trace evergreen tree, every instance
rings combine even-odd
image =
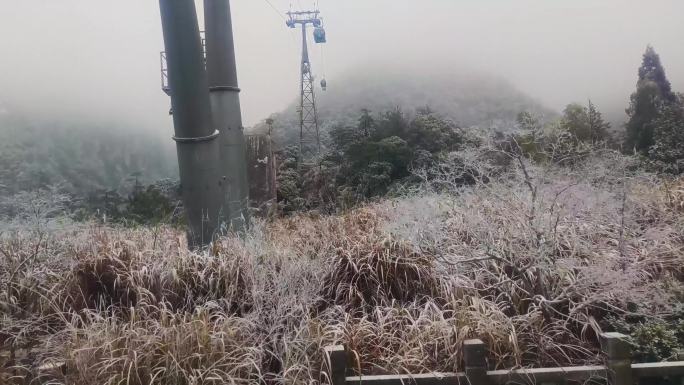
[[[359,117],[357,127],[351,127],[343,125],[338,125],[333,127],[330,132],[330,136],[332,140],[332,149],[339,152],[344,152],[348,150],[351,145],[368,140],[375,130],[376,124],[369,109],[363,108],[361,111],[361,116]]]
[[[560,125],[563,130],[571,134],[576,140],[584,142],[589,141],[591,137],[591,126],[589,122],[588,109],[580,104],[572,103],[567,106],[564,110]]]
[[[350,146],[356,143],[365,139],[359,131],[354,127],[350,127],[343,125],[335,125],[330,131],[330,137],[332,142],[331,150],[338,152],[346,152]]]
[[[630,106],[627,110],[629,120],[626,126],[626,137],[625,146],[627,151],[634,149],[645,154],[654,143],[654,123],[658,116],[661,108],[676,102],[676,97],[672,90],[658,55],[652,47],[648,46],[644,55],[642,64],[639,70],[639,76],[636,93],[632,94]]]
[[[359,129],[364,137],[368,138],[371,134],[374,129],[375,125],[375,121],[371,115],[371,110],[364,108],[361,111],[361,116],[359,119]]]
[[[676,95],[672,92],[671,85],[667,78],[659,56],[655,51],[653,47],[649,45],[643,57],[643,61],[642,65],[639,69],[639,82],[653,82],[658,86],[659,95],[667,101],[672,102],[676,101]]]
[[[532,159],[542,160],[536,156],[543,153],[544,141],[544,126],[540,118],[527,111],[518,114],[517,119],[517,128],[521,131],[509,137],[503,144],[507,151],[524,154]]]
[[[590,138],[592,143],[596,143],[606,141],[610,139],[609,131],[611,127],[610,123],[604,121],[601,113],[592,102],[590,99],[589,101],[587,113],[588,117],[588,121],[590,129]]]
[[[684,105],[680,104],[664,107],[658,118],[654,123],[654,144],[649,151],[649,156],[658,166],[661,170],[677,174],[684,172]]]
[[[434,112],[432,108],[428,105],[425,105],[425,106],[417,108],[416,111],[417,115],[430,115],[434,114]]]
[[[151,185],[146,188],[136,183],[136,187],[130,195],[128,199],[128,209],[126,215],[127,219],[131,219],[142,224],[156,224],[169,218],[173,212],[174,207],[171,201],[155,186]]]
[[[516,120],[519,129],[523,131],[523,133],[527,135],[531,135],[533,139],[538,137],[542,135],[543,125],[540,118],[535,116],[531,113],[527,111],[522,111],[524,112],[519,113]]]
[[[451,122],[440,118],[432,114],[420,114],[411,121],[406,139],[411,148],[424,150],[434,154],[440,152],[445,151],[449,152],[455,150],[463,142],[462,131]]]
[[[386,113],[385,113],[381,120],[379,121],[373,134],[374,140],[380,140],[387,137],[396,136],[404,139],[409,129],[409,123],[401,109],[398,107]]]

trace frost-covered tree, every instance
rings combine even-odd
[[[608,130],[610,129],[610,124],[604,121],[601,113],[590,100],[587,107],[574,103],[569,105],[565,108],[563,117],[560,124],[562,129],[572,135],[576,140],[587,143],[599,143],[607,140],[609,136]]]
[[[602,114],[590,99],[587,109],[588,119],[590,130],[590,138],[592,143],[595,143],[610,140],[610,135],[609,131],[611,127],[610,123],[606,122],[603,118]]]
[[[643,62],[638,72],[639,76],[636,93],[632,94],[630,105],[627,111],[629,118],[626,128],[626,134],[625,147],[627,151],[633,150],[646,154],[654,143],[654,122],[658,118],[660,109],[677,102],[677,96],[672,92],[671,85],[667,78],[659,56],[655,51],[652,46],[648,46],[643,56]]]
[[[540,118],[534,115],[528,111],[524,111],[519,113],[516,119],[518,129],[522,131],[527,134],[531,134],[534,136],[541,135],[543,129],[543,125]]]
[[[373,118],[369,109],[365,108],[361,110],[361,115],[359,119],[359,129],[365,137],[369,137],[373,131],[375,127],[375,122]]]
[[[654,123],[654,144],[649,151],[649,157],[654,161],[658,163],[660,169],[674,173],[680,173],[684,172],[684,105],[680,104],[664,107]]]

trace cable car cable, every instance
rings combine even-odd
[[[324,53],[324,49],[323,45],[320,45],[320,50],[321,66],[321,70],[323,77],[324,79],[325,77],[325,66]]]
[[[285,21],[287,21],[282,13],[272,4],[270,0],[265,0],[268,5],[277,13],[279,17],[283,19]]]
[[[321,67],[322,79],[320,84],[323,91],[327,91],[327,83],[325,69],[325,63],[324,56],[323,45],[320,46],[321,52],[320,50],[321,58]]]
[[[273,11],[277,13],[280,18],[287,22],[287,20],[282,12],[279,11],[273,4],[270,0],[264,0],[273,10]],[[292,39],[293,44],[297,47],[297,43],[296,38],[293,31],[291,31],[290,35]]]

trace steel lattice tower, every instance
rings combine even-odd
[[[315,78],[312,73],[311,64],[309,57],[307,27],[308,24],[313,25],[316,29],[314,36],[318,44],[326,41],[319,17],[319,11],[305,11],[303,12],[288,12],[289,19],[287,25],[291,28],[295,28],[297,24],[301,24],[302,28],[302,52],[300,80],[300,86],[301,90],[299,111],[300,119],[300,162],[304,162],[320,153],[320,137],[315,95]],[[323,36],[320,35],[322,30]]]

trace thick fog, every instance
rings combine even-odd
[[[343,74],[381,66],[411,68],[421,76],[428,76],[438,68],[459,71],[480,70],[501,76],[548,107],[559,110],[567,103],[592,98],[609,114],[624,108],[634,87],[642,53],[649,42],[658,50],[675,90],[684,91],[683,0],[319,0],[329,38],[322,54],[317,45],[312,52],[314,72],[326,76],[330,87],[345,87]],[[159,52],[163,47],[157,0],[0,0],[0,109],[16,109],[43,118],[111,122],[170,133],[169,98],[160,91]],[[286,28],[282,13],[290,8],[312,7],[312,0],[269,0],[273,7],[265,0],[232,0],[243,111],[246,125],[254,124],[291,103],[298,93],[299,33]]]

